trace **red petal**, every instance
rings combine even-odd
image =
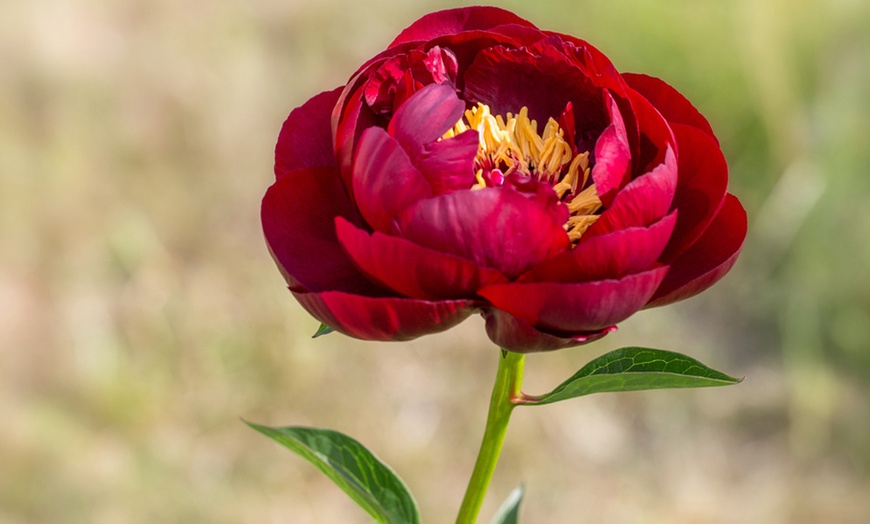
[[[597,331],[624,320],[644,306],[658,287],[667,272],[667,266],[632,275],[620,279],[570,284],[554,283],[513,283],[489,286],[480,290],[479,294],[485,298],[494,306],[522,319],[540,329],[568,333]]]
[[[534,25],[510,12],[505,10],[493,7],[467,7],[434,12],[419,19],[399,34],[389,47],[393,47],[404,42],[419,41],[428,41],[438,37],[449,35],[471,30],[485,30],[499,25],[514,24],[534,28]]]
[[[710,287],[724,276],[735,263],[743,244],[747,230],[746,213],[737,198],[728,193],[722,207],[710,226],[694,244],[671,264],[671,269],[647,307],[661,306],[691,297]]]
[[[515,25],[506,25],[492,28],[488,30],[474,30],[441,37],[427,43],[426,45],[437,45],[451,50],[456,58],[458,71],[466,71],[473,62],[478,53],[494,46],[502,45],[515,48],[542,39],[542,34],[537,29]],[[456,79],[457,87],[461,88],[464,83],[463,75],[458,75]]]
[[[594,155],[595,163],[591,172],[592,178],[596,185],[596,191],[605,206],[609,206],[612,202],[617,190],[626,184],[630,176],[631,160],[631,154],[625,126],[619,109],[611,94],[606,94],[611,123],[602,133],[595,144]]]
[[[448,49],[443,49],[436,45],[427,52],[417,49],[392,57],[374,70],[368,72],[364,87],[365,101],[376,114],[390,114],[417,90],[417,83],[421,86],[433,83],[455,83],[458,67],[456,56]]]
[[[677,162],[672,149],[668,147],[665,155],[664,162],[650,172],[633,180],[617,193],[611,206],[603,212],[597,221],[591,226],[586,235],[593,236],[631,227],[644,227],[662,218],[670,211],[677,185]]]
[[[353,191],[360,211],[365,219],[374,229],[386,231],[395,215],[418,200],[432,196],[432,192],[424,177],[412,164],[407,154],[395,139],[389,136],[383,128],[373,127],[365,131],[360,140],[353,168]]]
[[[396,112],[389,124],[388,131],[408,152],[415,156],[422,150],[423,146],[439,139],[460,120],[465,110],[465,103],[459,99],[453,86],[449,84],[429,84],[412,95]]]
[[[306,167],[330,167],[336,165],[330,121],[332,112],[343,88],[336,89],[318,94],[291,112],[282,127],[275,150],[275,173],[277,179],[295,169]]]
[[[460,323],[474,311],[475,304],[469,300],[458,300],[432,301],[398,298],[376,298],[341,292],[310,293],[293,291],[294,296],[309,313],[320,321],[334,329],[347,335],[364,340],[395,341],[409,340],[424,335],[446,330]]]
[[[436,83],[455,82],[456,76],[458,72],[458,65],[456,57],[450,49],[442,49],[436,45],[426,53],[426,57],[423,61],[427,69],[432,75],[432,81]]]
[[[718,142],[708,121],[686,98],[675,89],[660,79],[642,74],[627,73],[622,75],[627,84],[646,98],[664,117],[671,124],[678,123],[694,127],[704,132],[718,144]]]
[[[408,64],[408,55],[398,55],[387,60],[375,70],[370,72],[363,88],[364,98],[366,104],[374,109],[376,113],[383,112],[384,108],[388,107],[392,107],[391,98],[394,96],[397,84],[407,72]]]
[[[610,326],[595,332],[566,335],[557,335],[544,332],[537,329],[530,324],[501,310],[493,308],[486,308],[482,314],[486,321],[486,328],[489,338],[501,348],[514,352],[525,353],[548,351],[572,347],[588,343],[599,339],[611,332],[616,331],[616,326]]]
[[[578,129],[598,135],[609,123],[602,90],[594,85],[586,75],[560,51],[561,41],[554,37],[525,48],[513,49],[503,46],[496,46],[480,51],[464,76],[465,85],[464,96],[467,101],[484,103],[489,106],[492,113],[504,115],[509,112],[516,114],[523,107],[528,107],[529,118],[537,120],[542,129],[549,117],[558,118],[570,101],[574,106]]]
[[[344,101],[340,100],[333,115],[334,143],[336,157],[343,182],[348,189],[352,188],[352,169],[356,144],[364,130],[376,126],[376,116],[363,101],[362,89],[348,94],[347,89],[342,94]],[[350,199],[355,199],[353,194]],[[346,106],[342,107],[345,102]]]
[[[336,222],[339,240],[362,271],[400,294],[412,297],[430,299],[451,299],[474,296],[480,287],[492,284],[506,282],[507,278],[495,270],[478,267],[471,262],[458,257],[422,247],[404,239],[376,232],[370,235],[340,218]]]
[[[672,127],[677,139],[680,152],[678,162],[678,182],[674,198],[673,207],[679,210],[679,217],[671,240],[661,260],[667,263],[691,245],[709,226],[725,199],[728,180],[728,168],[723,154],[714,140],[697,128],[675,123]]]
[[[455,137],[431,143],[425,146],[412,161],[422,173],[431,187],[433,194],[438,195],[456,190],[469,189],[475,182],[475,174],[473,168],[473,162],[479,147],[479,136],[477,130],[468,130]]]
[[[521,277],[519,282],[550,282],[575,283],[609,279],[619,279],[630,274],[645,271],[654,266],[666,246],[677,221],[677,212],[673,212],[664,218],[648,227],[632,227],[593,237],[583,237],[578,245],[572,250],[559,255],[540,264]]]
[[[288,282],[293,287],[300,285],[312,291],[335,290],[357,291],[370,290],[375,287],[361,274],[338,242],[334,225],[334,217],[341,216],[355,223],[359,220],[344,191],[335,168],[304,168],[293,171],[278,179],[267,191],[262,202],[261,217],[266,240],[279,265],[292,277]]]
[[[588,76],[592,78],[600,77],[609,78],[618,75],[615,67],[609,59],[599,50],[587,42],[574,36],[550,31],[543,31],[547,36],[555,36],[564,42],[572,45],[576,50],[572,55],[576,58],[584,56],[588,58],[578,62],[582,67]]]
[[[651,166],[662,164],[667,147],[675,147],[676,141],[665,119],[650,102],[637,92],[629,88],[625,88],[630,101],[640,135],[639,144],[639,151],[634,160],[634,172],[639,173],[648,171]],[[679,154],[678,148],[675,153]]]
[[[518,276],[533,266],[567,248],[569,244],[567,234],[560,224],[555,223],[546,209],[510,188],[502,187],[450,193],[419,202],[398,215],[396,219],[397,235],[434,250],[453,254],[471,261],[478,265],[499,270],[510,278]]]

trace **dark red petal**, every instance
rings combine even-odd
[[[686,299],[707,289],[723,277],[735,263],[743,244],[747,230],[746,212],[734,195],[728,194],[722,207],[710,226],[694,244],[671,264],[671,269],[647,307],[655,307]]]
[[[671,86],[660,79],[642,74],[626,73],[622,75],[627,84],[646,98],[664,117],[671,124],[677,123],[695,127],[711,137],[718,146],[718,142],[708,121],[684,96]]]
[[[664,158],[664,162],[650,172],[635,179],[618,192],[611,206],[603,212],[597,221],[591,226],[585,235],[594,236],[631,227],[644,227],[660,219],[669,213],[677,186],[677,161],[672,149],[668,147]]]
[[[624,320],[644,306],[658,287],[667,272],[667,266],[635,274],[620,279],[568,284],[556,283],[513,283],[489,286],[480,290],[479,294],[485,298],[494,306],[522,319],[540,329],[568,333],[597,331]]]
[[[474,30],[441,37],[427,43],[426,45],[437,45],[451,50],[456,58],[458,71],[465,72],[473,62],[478,53],[494,46],[503,45],[514,48],[520,47],[529,40],[536,41],[540,39],[541,33],[535,29],[516,25],[498,26],[489,30]],[[456,85],[460,90],[464,85],[463,74],[459,74],[456,79]]]
[[[487,308],[481,313],[486,321],[486,330],[489,338],[501,348],[514,352],[525,353],[549,351],[572,347],[588,343],[599,339],[611,332],[616,331],[616,326],[610,326],[594,332],[565,335],[550,334],[539,330],[527,322],[498,309],[492,308]]]
[[[582,55],[588,58],[578,62],[589,77],[599,79],[599,77],[610,79],[618,75],[615,67],[609,59],[600,51],[586,41],[570,35],[549,31],[543,31],[547,36],[556,36],[561,40],[574,46],[578,51],[572,54],[576,58]]]
[[[360,292],[372,290],[374,286],[361,274],[338,242],[334,225],[334,217],[341,216],[352,222],[359,222],[359,218],[350,203],[342,186],[336,168],[305,168],[293,171],[278,179],[267,191],[262,202],[261,217],[266,240],[275,258],[284,271],[293,278],[287,282],[293,287],[300,285],[312,291],[337,290]]]
[[[475,304],[469,300],[428,301],[415,299],[395,298],[376,298],[341,292],[330,291],[319,293],[312,293],[293,291],[294,296],[308,312],[318,320],[338,331],[350,336],[364,340],[397,341],[409,340],[424,335],[446,330],[460,323],[474,311]]]
[[[361,270],[371,277],[397,292],[410,297],[429,299],[454,299],[474,296],[480,287],[492,284],[506,282],[507,278],[496,270],[477,267],[474,263],[455,256],[428,249],[404,239],[376,232],[370,235],[339,217],[336,222],[339,240]]]
[[[364,102],[361,88],[349,94],[345,91],[342,95],[345,105],[340,101],[333,114],[334,144],[336,157],[343,182],[350,192],[352,185],[352,168],[356,144],[364,130],[376,126],[376,116]],[[350,195],[352,200],[356,200],[354,195]]]
[[[457,136],[428,144],[412,160],[428,182],[434,195],[438,195],[457,190],[468,189],[475,184],[475,174],[473,168],[473,162],[479,148],[479,136],[477,130],[468,130]]]
[[[522,107],[528,107],[529,118],[537,120],[542,129],[549,117],[558,118],[570,102],[574,106],[578,129],[599,134],[609,122],[603,96],[603,90],[595,86],[588,77],[555,46],[562,43],[555,37],[549,37],[554,40],[543,41],[525,48],[515,49],[504,46],[491,47],[480,52],[464,75],[465,86],[463,94],[467,101],[487,104],[493,114],[517,113]]]
[[[696,128],[680,124],[673,124],[672,129],[676,136],[680,152],[678,160],[678,182],[674,198],[673,207],[679,210],[679,217],[671,240],[661,259],[664,263],[668,263],[691,245],[707,228],[722,205],[726,194],[728,179],[728,169],[724,156],[715,141],[708,135]]]
[[[505,10],[493,7],[481,7],[475,6],[447,10],[431,13],[419,19],[399,34],[389,47],[393,47],[402,43],[414,41],[428,41],[440,37],[471,30],[484,30],[500,25],[513,24],[535,28],[534,25],[510,12]]]
[[[626,86],[626,90],[640,135],[639,136],[638,152],[634,158],[634,173],[646,172],[653,166],[662,163],[667,147],[674,147],[678,156],[679,151],[676,147],[676,141],[665,119],[650,102],[637,92]]]
[[[331,128],[331,114],[343,88],[336,89],[318,94],[291,112],[282,127],[275,150],[275,174],[277,179],[293,170],[305,167],[330,167],[336,165]]]
[[[575,283],[609,279],[619,279],[630,274],[645,271],[654,266],[666,246],[677,221],[677,212],[675,211],[648,227],[632,227],[593,237],[583,237],[578,245],[572,250],[556,256],[535,267],[520,278],[518,282],[550,282]]]
[[[387,60],[375,70],[370,72],[363,88],[364,98],[366,104],[374,109],[376,113],[381,112],[381,108],[392,107],[391,98],[395,93],[396,85],[406,73],[408,68],[408,55],[398,55]]]
[[[630,179],[631,155],[626,129],[619,109],[611,94],[606,94],[608,109],[610,115],[611,123],[602,133],[595,144],[594,155],[595,163],[591,171],[592,178],[596,185],[596,191],[605,206],[610,206],[616,193]]]
[[[360,140],[353,167],[353,191],[360,211],[365,219],[374,229],[386,231],[395,215],[418,200],[432,196],[431,189],[423,176],[412,164],[405,150],[383,128],[373,127],[365,131]]]
[[[453,86],[449,84],[429,84],[412,95],[396,112],[389,124],[388,131],[406,150],[414,156],[427,144],[435,141],[441,137],[459,121],[465,110],[465,103],[459,99]]]
[[[427,52],[417,49],[392,57],[374,70],[367,73],[368,78],[364,84],[365,101],[376,114],[391,114],[413,94],[419,87],[433,83],[455,83],[458,70],[458,63],[456,57],[450,49],[445,49],[436,45]]]
[[[513,24],[507,24],[487,28],[486,33],[499,35],[503,38],[501,43],[508,44],[513,43],[517,47],[531,45],[543,39],[547,38],[547,34],[536,27]]]
[[[562,226],[554,222],[546,209],[510,188],[501,187],[450,193],[419,202],[398,215],[395,224],[398,235],[426,247],[470,260],[480,266],[499,270],[511,279],[518,276],[533,266],[567,248],[570,242]]]

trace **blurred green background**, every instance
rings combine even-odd
[[[240,417],[267,424],[306,424],[335,428],[358,438],[399,471],[420,500],[425,522],[452,522],[479,443],[497,356],[477,317],[446,333],[402,344],[357,342],[337,334],[311,341],[316,324],[292,299],[265,249],[258,217],[261,195],[271,182],[272,152],[279,127],[289,111],[317,92],[342,84],[359,64],[385,47],[402,28],[427,11],[459,5],[451,2],[249,0],[5,0],[0,7],[0,421],[0,523],[365,523],[367,517],[311,466],[245,427]],[[749,210],[750,230],[743,256],[724,282],[703,295],[676,306],[640,313],[599,344],[528,358],[526,391],[537,394],[557,384],[595,355],[622,345],[645,345],[684,352],[746,380],[740,386],[711,390],[602,395],[515,413],[482,522],[517,483],[526,482],[525,523],[864,523],[870,521],[870,31],[870,3],[863,0],[647,0],[511,2],[499,4],[544,27],[585,37],[609,55],[620,70],[658,75],[686,94],[713,123],[731,165],[731,187]]]

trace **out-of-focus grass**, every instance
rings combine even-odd
[[[476,318],[450,332],[404,344],[363,343],[337,335],[309,340],[317,325],[293,302],[264,248],[258,218],[259,199],[270,181],[273,143],[285,114],[316,92],[334,87],[413,19],[450,2],[230,1],[189,1],[10,0],[0,6],[0,416],[0,522],[365,522],[365,516],[312,468],[249,430],[238,417],[274,424],[310,424],[336,428],[357,437],[395,467],[419,496],[426,522],[450,521],[458,505],[478,443],[496,356]],[[698,522],[859,523],[870,516],[870,406],[870,150],[867,146],[870,100],[870,3],[851,0],[702,2],[617,0],[610,2],[503,3],[542,27],[586,37],[609,55],[621,70],[660,75],[683,92],[713,121],[732,168],[732,187],[750,212],[751,229],[744,256],[724,283],[685,304],[640,314],[595,346],[529,358],[527,391],[540,392],[560,381],[593,356],[620,345],[641,344],[683,351],[748,380],[723,390],[612,395],[517,412],[485,511],[488,515],[520,480],[527,483],[527,522],[574,522],[582,512],[590,522],[694,523]]]

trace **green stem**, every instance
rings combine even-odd
[[[512,410],[516,405],[515,401],[522,396],[521,390],[525,355],[502,350],[495,382],[493,388],[487,420],[481,447],[456,521],[457,524],[475,524],[499,457]]]

